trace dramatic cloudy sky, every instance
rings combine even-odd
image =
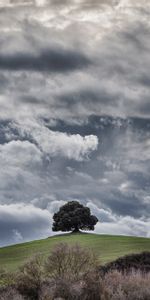
[[[96,232],[101,233],[136,235],[150,237],[150,6],[146,0],[0,0],[0,246],[45,237],[51,235],[52,214],[66,201],[77,200],[91,208],[92,212],[97,215],[100,221],[96,227]]]

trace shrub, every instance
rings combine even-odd
[[[24,299],[18,292],[15,288],[11,287],[8,287],[4,289],[1,288],[0,291],[0,300],[24,300]]]
[[[105,288],[102,278],[101,278],[99,273],[98,270],[94,270],[94,271],[87,274],[86,275],[84,278],[84,281],[82,293],[82,300],[109,300],[108,298],[108,294],[106,289]]]
[[[47,281],[49,280],[45,281],[42,284],[41,289],[39,293],[39,300],[52,300],[54,299],[55,283],[52,281]]]
[[[109,297],[108,299],[113,300],[132,300],[130,299],[139,300],[149,300],[150,298],[150,273],[148,274],[144,274],[138,271],[139,272],[132,272],[127,274],[123,274],[117,271],[113,271],[108,273],[103,280],[105,287],[107,290]]]
[[[18,273],[16,285],[17,289],[26,299],[35,300],[39,299],[39,294],[40,292],[43,279],[43,271],[44,273],[43,266],[43,260],[41,256],[37,256],[35,257],[20,268],[20,272]]]
[[[54,295],[54,299],[62,297],[60,298],[67,300],[78,300],[82,299],[80,297],[81,294],[80,287],[77,283],[69,283],[68,285],[68,281],[65,279],[61,279],[57,281],[55,290]],[[74,285],[76,285],[76,289],[75,287]]]
[[[55,279],[55,280],[59,279],[65,279],[71,281],[79,281],[82,277],[85,274],[89,272],[94,269],[97,264],[98,261],[95,255],[90,251],[78,245],[69,246],[65,243],[61,243],[56,246],[53,250],[51,254],[48,258],[46,262],[45,266],[48,276]]]
[[[4,284],[0,287],[0,300],[49,300],[101,300],[150,300],[150,273],[137,270],[132,270],[133,262],[138,265],[137,255],[128,256],[130,261],[128,261],[127,257],[116,260],[119,264],[113,262],[106,266],[107,271],[102,274],[99,271],[98,261],[94,254],[87,249],[85,249],[78,245],[58,244],[53,250],[47,260],[44,262],[41,256],[37,256],[23,266],[17,276],[16,286],[7,280],[7,289]],[[141,254],[139,264],[142,268],[142,260],[148,266],[147,254]],[[6,278],[6,273],[2,270],[0,273],[0,278],[3,283]],[[120,271],[111,269],[107,266],[111,266],[115,267],[120,266]]]
[[[13,285],[15,281],[14,282],[14,278],[13,274],[7,272],[3,269],[0,269],[0,287],[3,287]]]
[[[95,268],[98,263],[98,260],[94,254],[90,251],[76,244],[77,245],[68,246],[68,244],[63,243],[56,245],[51,254],[48,258],[45,265],[46,273],[49,278],[53,279],[55,283],[55,287],[53,291],[53,299],[61,297],[66,300],[78,300],[83,299],[83,285],[84,277],[89,273],[94,272]]]
[[[139,270],[145,273],[146,273],[150,272],[150,252],[143,252],[143,253],[127,255],[128,256],[121,257],[114,261],[109,263],[105,266],[100,268],[100,271],[105,273],[110,271],[113,270],[117,270],[120,272],[127,273],[125,272],[130,272],[134,269],[135,270]]]

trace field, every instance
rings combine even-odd
[[[131,253],[136,253],[144,251],[150,251],[150,239],[148,238],[131,237],[121,236],[100,235],[94,234],[68,234],[62,235],[52,237],[42,240],[35,241],[22,244],[13,245],[8,247],[0,248],[0,268],[6,268],[7,270],[14,271],[29,258],[35,254],[40,253],[46,256],[50,253],[51,249],[57,244],[61,242],[66,242],[70,244],[77,243],[85,247],[91,248],[98,254],[100,262],[103,264],[107,262],[111,261],[121,256]]]

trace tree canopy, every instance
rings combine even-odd
[[[75,232],[79,232],[80,228],[82,230],[94,230],[94,227],[98,221],[97,217],[91,214],[91,212],[89,208],[84,206],[77,201],[71,201],[62,206],[57,213],[54,214],[53,219],[54,220],[52,230],[55,231],[61,231],[65,232],[70,231]]]

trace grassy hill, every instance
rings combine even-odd
[[[94,250],[99,256],[100,262],[105,263],[111,261],[121,256],[131,253],[136,253],[144,251],[150,251],[150,239],[148,238],[131,237],[119,236],[101,235],[93,234],[67,234],[65,235],[55,236],[42,240],[35,241],[22,244],[13,245],[8,247],[0,248],[0,268],[6,268],[7,270],[14,271],[25,261],[32,256],[38,253],[41,253],[45,256],[47,256],[55,245],[61,242],[66,242],[70,244],[77,243],[81,244],[82,246],[90,248]]]

